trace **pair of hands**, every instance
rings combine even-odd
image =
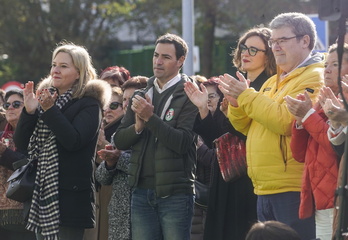
[[[31,80],[29,82],[25,84],[25,86],[23,90],[24,106],[25,106],[26,110],[29,114],[34,114],[39,104],[40,104],[41,108],[45,111],[54,106],[56,100],[58,96],[57,92],[56,92],[52,95],[49,91],[48,89],[37,90],[35,95],[34,92],[34,84]]]
[[[115,148],[106,140],[105,135],[104,127],[105,127],[103,122],[99,131],[98,140],[97,144],[99,149],[102,148],[101,150],[97,151],[97,153],[100,159],[104,161],[105,161],[107,167],[112,168],[116,165],[117,162],[121,153],[121,151],[116,148]]]
[[[333,128],[336,129],[342,125],[343,126],[347,126],[348,124],[348,113],[343,103],[343,98],[347,101],[348,101],[348,76],[347,74],[344,78],[343,76],[341,83],[343,96],[339,94],[337,98],[330,88],[326,87],[324,87],[320,90],[319,101],[322,106],[325,113],[328,117]]]
[[[135,95],[132,99],[132,103],[131,108],[135,114],[135,119],[136,117],[135,124],[135,131],[137,132],[141,132],[145,127],[145,122],[146,122],[152,117],[154,109],[154,107],[152,104],[151,98],[146,93],[144,98],[138,95]]]
[[[330,87],[324,87],[320,89],[319,99],[318,103],[313,107],[316,108],[320,105],[323,109],[325,113],[330,120],[331,124],[334,128],[338,128],[341,125],[348,126],[348,112],[346,111],[342,101],[342,96],[336,97]],[[303,118],[306,114],[313,106],[312,102],[307,92],[303,94],[299,94],[295,99],[289,96],[284,97],[289,111],[295,118],[298,124],[301,125]],[[345,75],[342,79],[341,84],[343,92],[344,98],[348,101],[348,75]]]
[[[107,167],[112,168],[116,165],[119,158],[121,154],[121,151],[116,148],[114,148],[110,145],[106,145],[104,149],[99,150],[97,153],[101,160],[105,161]]]
[[[311,99],[307,92],[302,93],[297,95],[295,99],[288,95],[288,96],[283,97],[286,102],[287,107],[290,113],[294,116],[296,121],[298,125],[302,125],[302,120],[307,113],[313,106]]]
[[[226,74],[219,76],[218,86],[221,91],[224,95],[224,99],[220,105],[220,109],[226,116],[229,103],[235,107],[238,107],[237,99],[239,95],[249,87],[250,81],[244,78],[244,76],[239,72],[237,72],[237,77],[240,79],[238,80],[235,78],[228,74]],[[203,84],[200,84],[201,90],[194,84],[190,82],[185,82],[184,87],[185,92],[191,101],[198,109],[200,113],[201,118],[204,119],[208,115],[209,111],[207,104],[208,104],[208,92],[206,88]]]

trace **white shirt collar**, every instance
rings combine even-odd
[[[159,86],[158,84],[158,80],[157,77],[154,81],[154,85],[157,91],[160,93],[164,92],[164,91],[174,85],[178,82],[180,81],[181,77],[180,73],[179,75],[178,73],[177,75],[166,83],[162,88],[162,90]]]

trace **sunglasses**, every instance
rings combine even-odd
[[[262,50],[255,47],[249,47],[249,48],[245,45],[244,44],[240,44],[239,46],[241,53],[244,53],[245,51],[249,51],[248,52],[250,56],[254,56],[256,55],[258,51],[265,52],[266,52],[266,50]]]
[[[24,103],[20,101],[15,101],[11,103],[7,102],[3,104],[3,107],[5,110],[9,110],[7,109],[12,105],[13,108],[17,109]]]
[[[119,107],[122,106],[122,103],[118,102],[111,102],[109,106],[109,107],[111,110],[115,110]]]

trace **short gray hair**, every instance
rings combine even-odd
[[[271,21],[269,26],[271,30],[276,29],[278,29],[284,27],[290,27],[295,35],[298,36],[303,36],[308,35],[310,38],[309,49],[312,51],[316,43],[317,37],[315,25],[313,21],[307,16],[304,14],[295,12],[291,12],[289,13],[283,13],[278,15]]]

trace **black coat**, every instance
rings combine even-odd
[[[57,107],[53,107],[46,111],[42,116],[42,120],[52,131],[56,135],[56,139],[59,157],[59,204],[61,225],[70,226],[75,226],[89,228],[94,226],[95,213],[94,212],[95,207],[94,188],[93,167],[99,128],[102,117],[100,107],[97,100],[89,97],[86,97],[72,103],[61,111]],[[24,109],[17,126],[14,137],[16,146],[21,149],[27,148],[29,140],[38,119],[38,114],[30,115]]]
[[[253,186],[250,178],[246,175],[233,182],[225,182],[222,177],[215,153],[212,153],[212,172],[210,193],[204,232],[204,240],[244,240],[247,233],[253,223],[257,221],[256,203],[257,198],[253,191]],[[206,144],[214,151],[213,141],[224,133],[229,132],[242,138],[247,139],[244,135],[234,129],[228,120],[218,107],[213,115],[209,114],[205,119],[200,119],[198,114],[195,124],[195,132],[201,136]],[[263,72],[258,77],[250,86],[258,90],[267,79],[267,75]]]
[[[93,97],[84,97],[68,102],[61,111],[55,106],[43,113],[41,117],[44,122],[56,136],[56,140],[59,157],[59,198],[60,224],[64,226],[90,228],[94,227],[95,217],[95,194],[93,165],[95,160],[97,139],[102,118],[101,106],[102,102]],[[32,115],[27,113],[24,108],[17,126],[14,136],[14,140],[18,149],[26,150],[31,136],[38,120],[38,112]]]

